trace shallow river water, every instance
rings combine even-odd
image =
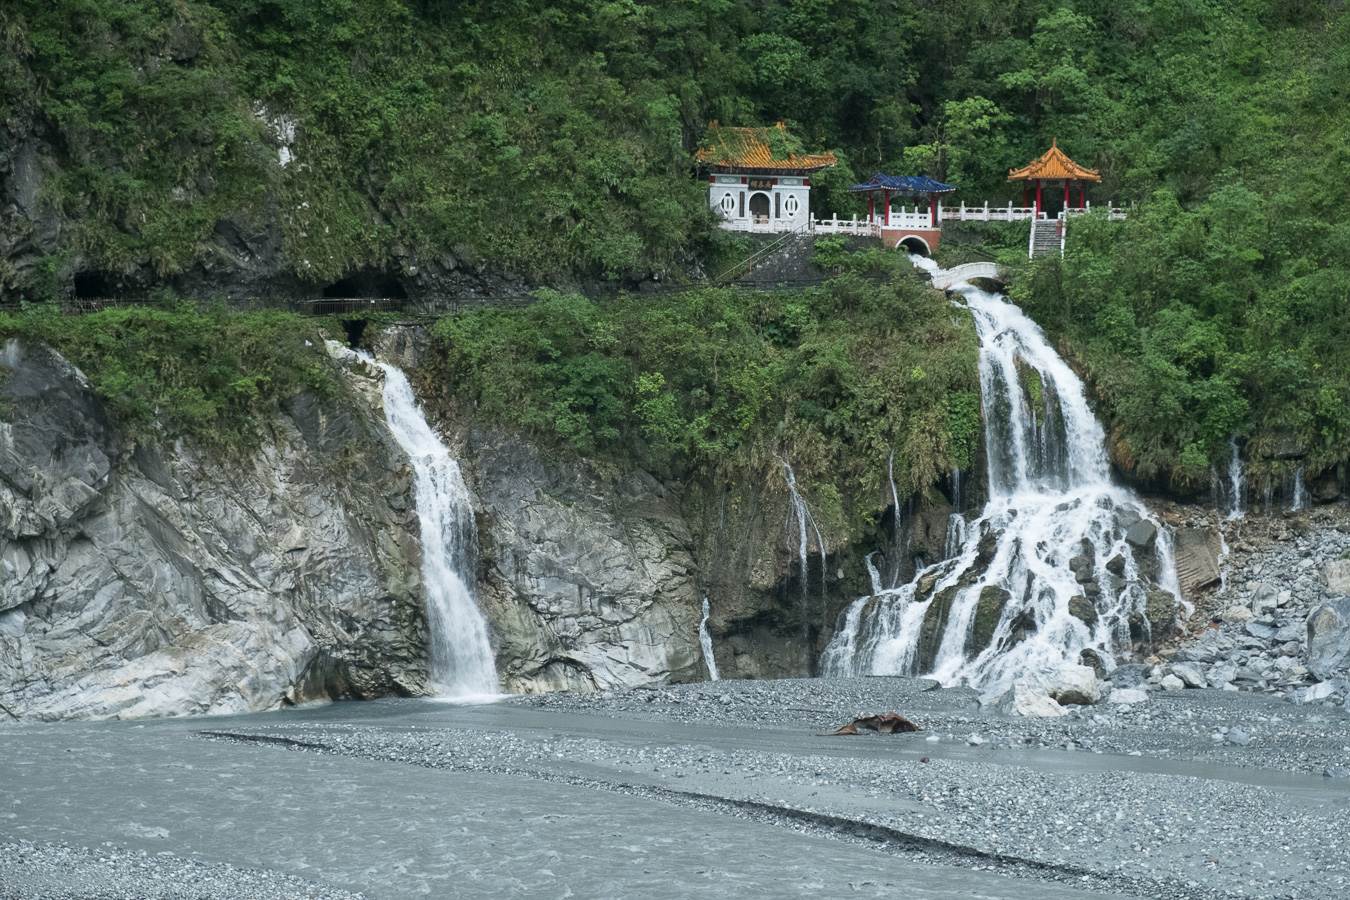
[[[759,802],[774,810],[845,809],[849,815],[923,818],[924,805],[836,780],[790,777],[791,768],[749,774],[724,761],[740,758],[795,759],[820,769],[825,758],[861,771],[879,761],[917,763],[921,754],[940,764],[983,766],[999,758],[960,742],[931,744],[912,734],[900,740],[823,738],[802,729],[738,728],[539,710],[512,701],[482,707],[404,700],[344,704],[250,716],[129,723],[68,723],[0,728],[0,753],[5,773],[0,799],[0,838],[119,846],[293,874],[378,897],[774,897],[835,895],[1061,900],[1124,896],[1074,883],[1073,875],[1017,877],[977,857],[947,860],[876,848],[780,818],[736,815],[718,802]],[[1091,776],[1124,768],[1161,777],[1224,779],[1274,792],[1308,808],[1343,804],[1347,794],[1306,776],[1150,758],[1031,751],[1005,755],[1018,771]],[[259,735],[431,735],[448,729],[464,738],[453,752],[465,763],[528,759],[535,776],[429,768],[397,758],[362,758],[334,753],[297,752],[275,745],[206,740],[203,731]],[[715,765],[671,767],[666,750],[690,760],[720,759]]]

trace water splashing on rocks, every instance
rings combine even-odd
[[[856,600],[841,616],[840,625],[820,664],[824,675],[931,674],[945,684],[967,683],[984,689],[1005,686],[1021,676],[1048,677],[1092,651],[1109,664],[1129,656],[1136,644],[1151,644],[1176,620],[1177,596],[1170,537],[1161,531],[1132,492],[1111,483],[1104,432],[1090,409],[1082,382],[1051,347],[1038,326],[1004,298],[964,285],[959,290],[975,322],[981,345],[979,362],[990,500],[979,518],[969,523],[955,515],[949,525],[946,559],[919,572],[912,582]]]
[[[707,626],[710,615],[710,606],[708,598],[704,597],[702,603],[702,617],[699,627],[699,636],[702,652],[708,672],[709,680],[714,681],[720,680],[713,649],[711,638]]]
[[[459,466],[426,421],[405,375],[395,366],[377,362],[366,353],[358,353],[362,360],[383,370],[385,377],[383,396],[385,413],[391,433],[409,456],[414,468],[416,505],[421,527],[423,555],[422,568],[430,631],[430,678],[441,695],[461,699],[485,699],[498,693],[499,687],[485,619],[474,598],[477,538],[470,497]]]

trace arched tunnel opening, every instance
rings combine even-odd
[[[94,270],[77,272],[73,278],[73,284],[74,296],[78,299],[97,299],[113,297],[117,294],[117,279],[108,272]]]
[[[931,255],[929,246],[926,241],[916,236],[908,236],[901,239],[896,248],[902,250],[925,257],[929,257]]]
[[[361,269],[325,286],[322,291],[322,297],[326,299],[407,299],[407,293],[400,281],[393,275],[385,271],[373,269]]]

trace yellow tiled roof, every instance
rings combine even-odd
[[[702,165],[780,171],[813,171],[836,165],[837,159],[833,153],[801,154],[790,152],[775,158],[772,142],[782,148],[789,140],[785,126],[781,122],[776,125],[776,131],[766,128],[723,127],[714,122],[709,127],[706,146],[697,151],[696,158]]]
[[[1027,166],[1020,169],[1011,170],[1007,181],[1032,180],[1082,180],[1100,182],[1101,179],[1096,169],[1087,169],[1074,162],[1057,148],[1057,138],[1052,143],[1052,148],[1039,158]]]

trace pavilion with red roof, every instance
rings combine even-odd
[[[1063,184],[1064,210],[1073,208],[1071,201],[1071,187],[1077,185],[1078,191],[1078,209],[1085,208],[1085,186],[1087,182],[1101,182],[1098,170],[1086,168],[1076,163],[1060,150],[1055,139],[1050,149],[1039,158],[1023,168],[1010,170],[1008,182],[1023,181],[1023,206],[1029,206],[1031,184],[1035,184],[1035,205],[1036,217],[1040,218],[1044,210],[1043,201],[1043,188],[1048,185],[1054,187]]]

